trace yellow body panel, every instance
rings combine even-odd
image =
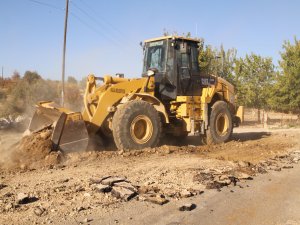
[[[196,126],[195,129],[199,129],[199,122],[201,119],[201,96],[177,96],[176,101],[171,102],[172,105],[171,108],[174,111],[176,111],[176,117],[184,122],[184,124],[183,128],[185,132],[190,132],[192,128],[191,126],[192,122],[193,121],[194,121]]]
[[[216,84],[206,88],[203,88],[201,96],[177,96],[176,101],[171,102],[171,111],[176,111],[176,117],[183,120],[184,126],[185,131],[190,132],[192,129],[191,124],[194,123],[194,130],[200,130],[200,124],[204,121],[207,125],[209,120],[208,115],[208,106],[212,101],[215,96],[217,99],[224,100],[228,102],[229,106],[234,106],[234,87],[228,82],[222,78],[217,78]]]
[[[140,98],[142,99],[147,97],[153,99],[153,103],[155,108],[159,111],[161,111],[167,118],[167,114],[164,107],[159,100],[154,97],[154,78],[150,77],[135,79],[130,79],[115,77],[108,76],[104,76],[103,81],[103,85],[96,87],[96,80],[97,78],[93,75],[89,75],[87,84],[86,91],[84,98],[85,109],[82,115],[84,120],[86,121],[96,129],[102,126],[111,112],[114,112],[119,105],[124,103],[129,100],[134,100],[131,98]],[[145,94],[142,96],[143,92]],[[166,120],[168,123],[168,118]]]
[[[239,106],[236,114],[240,119],[240,122],[243,123],[244,121],[244,106]]]

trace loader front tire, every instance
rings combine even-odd
[[[209,145],[223,143],[229,140],[231,136],[233,128],[232,117],[229,109],[228,108],[227,103],[223,101],[216,101],[212,107],[212,108],[209,121],[209,127],[207,131],[206,130],[206,134],[205,143]]]
[[[113,135],[115,143],[118,149],[141,149],[149,147],[153,147],[157,146],[160,140],[161,134],[161,122],[160,117],[158,113],[154,107],[150,103],[140,100],[134,100],[129,102],[128,102],[119,107],[113,117],[112,125],[113,129]]]

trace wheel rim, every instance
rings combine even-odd
[[[225,136],[228,132],[229,124],[229,120],[227,115],[223,113],[222,113],[218,115],[216,119],[216,131],[219,136]]]
[[[144,144],[148,142],[152,136],[153,132],[153,126],[151,121],[148,116],[142,115],[138,115],[140,116],[135,117],[132,122],[130,128],[130,133],[132,138],[136,143],[140,144]]]

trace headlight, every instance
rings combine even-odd
[[[148,76],[152,76],[156,74],[155,73],[153,70],[148,70],[147,73]]]

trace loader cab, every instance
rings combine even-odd
[[[155,83],[156,85],[155,96],[162,100],[175,100],[177,96],[200,96],[204,83],[203,75],[201,75],[198,62],[198,57],[199,53],[198,46],[199,41],[196,39],[185,38],[183,37],[168,36],[155,39],[146,40],[144,46],[144,59],[143,72],[142,76],[147,76],[147,71],[152,69],[155,73]]]

